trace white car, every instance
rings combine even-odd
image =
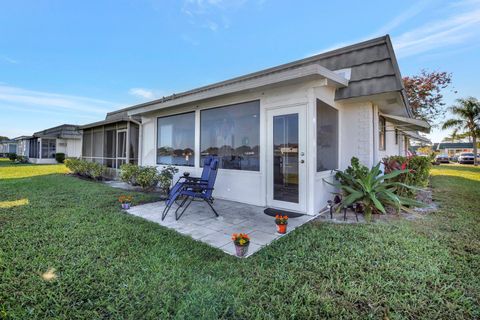
[[[475,158],[474,154],[473,153],[469,153],[466,152],[462,153],[461,153],[458,158],[458,163],[463,164],[474,164]]]

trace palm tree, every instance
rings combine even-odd
[[[457,99],[457,104],[449,108],[452,114],[458,117],[447,120],[443,125],[442,129],[454,128],[456,131],[460,130],[464,131],[472,139],[474,152],[474,162],[477,166],[477,137],[479,137],[480,131],[480,103],[475,97],[470,97],[465,99],[466,98]]]
[[[456,142],[459,138],[458,133],[458,129],[454,129],[452,133],[448,136],[443,139],[442,142]]]

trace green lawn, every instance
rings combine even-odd
[[[227,318],[256,319],[311,318],[467,319],[480,318],[480,169],[466,166],[440,166],[433,169],[434,198],[441,204],[441,211],[422,220],[361,225],[307,224],[250,258],[241,260],[150,222],[124,214],[118,207],[117,198],[122,192],[103,185],[66,176],[64,166],[12,166],[4,162],[0,164],[0,318],[28,319],[63,318],[73,319],[124,318]],[[153,201],[153,196],[134,193],[137,202]]]

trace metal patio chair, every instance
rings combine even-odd
[[[180,177],[170,191],[168,196],[165,202],[165,207],[162,213],[162,221],[164,220],[169,211],[173,204],[180,200],[181,196],[180,192],[185,188],[187,183],[190,185],[193,184],[207,184],[211,169],[210,164],[214,158],[213,156],[209,156],[204,159],[204,164],[201,176],[199,177],[192,177],[184,175]]]
[[[207,180],[199,180],[195,182],[191,182],[189,181],[185,182],[184,187],[180,189],[179,196],[183,196],[185,197],[180,205],[175,212],[175,216],[177,221],[183,215],[193,201],[197,199],[205,201],[218,218],[219,215],[213,206],[214,199],[212,196],[218,170],[218,159],[213,157],[209,165],[210,168]]]

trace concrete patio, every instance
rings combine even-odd
[[[216,200],[214,206],[221,217],[216,217],[207,204],[199,201],[193,202],[182,217],[176,222],[175,215],[176,206],[174,205],[163,222],[161,219],[161,214],[164,208],[164,201],[135,206],[126,211],[130,214],[149,220],[188,236],[196,240],[206,243],[231,255],[235,255],[235,248],[231,239],[232,233],[246,233],[251,237],[251,241],[247,257],[258,251],[280,237],[284,236],[276,232],[276,226],[273,217],[267,215],[263,212],[265,208],[241,203],[223,200]],[[315,216],[304,215],[297,218],[291,218],[288,225],[287,234],[315,217]]]

